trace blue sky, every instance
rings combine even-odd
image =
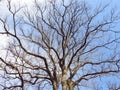
[[[87,4],[90,4],[92,8],[96,8],[99,4],[104,5],[110,3],[110,5],[108,9],[107,8],[106,12],[110,10],[112,8],[113,8],[118,11],[120,12],[120,0],[83,0],[89,3]],[[105,83],[107,80],[107,84],[109,81],[109,83],[113,83],[113,84],[117,82],[118,82],[119,85],[120,81],[119,83],[120,79],[118,78],[116,77],[118,76],[114,77],[112,75],[110,76],[104,76],[103,79],[102,77],[100,81],[98,78],[97,79],[99,80],[99,84],[98,85],[102,88],[99,90],[109,90],[105,87],[107,87]],[[84,87],[80,90],[94,90],[92,88],[88,88]],[[119,25],[120,27],[120,23],[119,23],[117,24],[115,29],[118,30],[120,29]],[[97,85],[98,82],[94,84],[93,85],[93,86]],[[94,80],[93,80],[89,82],[94,82]]]

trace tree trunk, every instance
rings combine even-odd
[[[67,74],[66,76],[66,70],[64,70],[64,72],[62,76],[62,90],[67,90],[67,82],[66,78]]]
[[[67,82],[69,89],[70,90],[74,90],[74,84],[72,80],[68,80]]]
[[[72,84],[70,87],[69,85],[69,90],[74,90],[74,88]]]
[[[66,79],[66,75],[63,75],[62,80],[62,90],[67,90],[67,84]]]
[[[58,86],[56,81],[53,81],[53,90],[58,90]]]

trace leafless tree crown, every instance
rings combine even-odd
[[[28,90],[30,86],[33,88],[40,90],[45,90],[50,89],[56,90],[60,89],[65,90],[80,90],[82,86],[87,87],[86,83],[96,78],[101,77],[107,75],[118,75],[120,67],[119,50],[119,46],[118,48],[120,36],[119,31],[115,30],[116,25],[119,20],[119,17],[115,9],[109,11],[105,9],[109,9],[109,5],[99,6],[94,9],[90,8],[89,5],[85,2],[74,0],[67,0],[70,2],[65,2],[65,0],[55,0],[45,1],[44,5],[40,4],[38,0],[34,0],[34,7],[30,8],[12,5],[10,0],[7,0],[7,7],[10,15],[0,19],[1,25],[3,30],[0,31],[0,34],[5,34],[9,39],[9,45],[5,49],[6,52],[4,57],[0,55],[0,76],[1,78],[0,83],[2,90]]]

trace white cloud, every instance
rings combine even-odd
[[[8,43],[8,38],[4,35],[0,35],[0,49],[5,48],[7,47]]]

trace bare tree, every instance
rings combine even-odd
[[[10,15],[5,18],[0,18],[1,24],[3,31],[0,32],[0,34],[5,34],[9,39],[9,45],[6,49],[6,57],[1,56],[0,60],[1,74],[2,80],[0,84],[3,90],[27,90],[30,86],[39,90],[43,90],[47,88],[55,90],[61,89],[64,90],[80,90],[82,85],[84,85],[90,80],[107,75],[113,74],[115,75],[119,73],[120,62],[119,55],[119,49],[118,45],[120,37],[119,36],[119,31],[115,30],[116,25],[119,20],[119,16],[114,9],[105,12],[106,9],[109,9],[109,5],[99,6],[94,9],[90,8],[88,4],[84,2],[75,0],[67,0],[70,2],[65,2],[65,0],[55,0],[47,1],[44,5],[40,4],[37,0],[34,1],[34,5],[31,10],[25,7],[21,7],[17,8],[17,7],[11,5],[11,1],[8,0],[8,8]]]

